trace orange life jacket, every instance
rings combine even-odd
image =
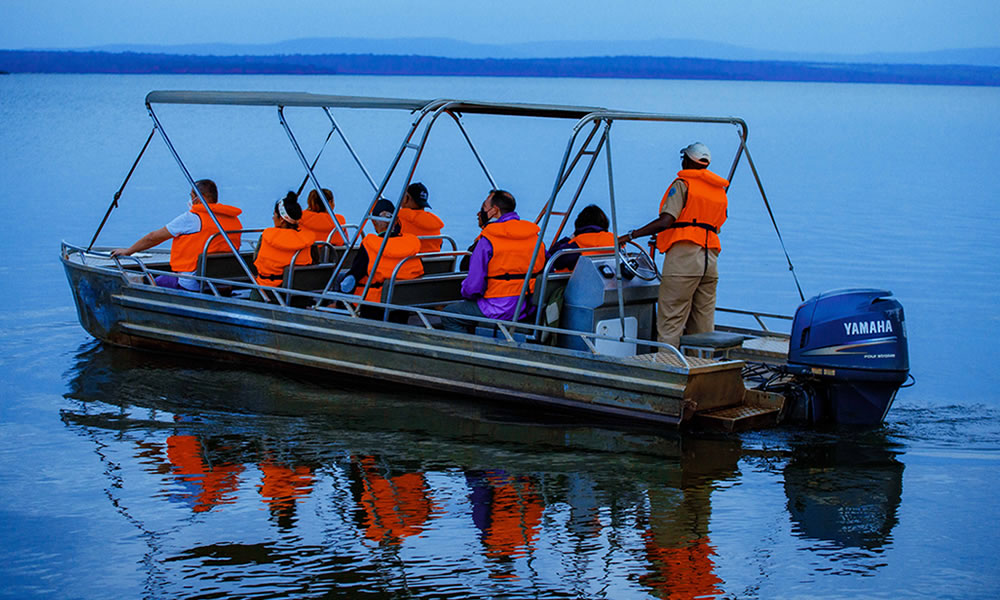
[[[398,214],[398,220],[401,227],[401,232],[421,236],[429,236],[440,235],[444,224],[440,218],[429,211],[406,208],[400,208]],[[420,253],[440,251],[442,244],[442,239],[426,239],[421,241]]]
[[[608,231],[598,231],[579,234],[570,239],[570,243],[575,243],[578,248],[591,248],[616,247],[614,235]],[[600,254],[607,251],[594,250],[581,252],[580,255],[589,255]],[[564,269],[555,269],[554,272],[572,272],[569,267]]]
[[[290,264],[294,253],[299,252],[295,261],[296,265],[307,265],[312,263],[309,248],[313,241],[311,234],[293,229],[272,227],[264,230],[261,236],[257,257],[254,263],[257,269],[256,282],[262,286],[277,287],[282,283],[284,268]]]
[[[483,298],[507,297],[519,295],[540,230],[539,226],[532,222],[514,219],[509,221],[489,223],[482,231],[482,235],[489,240],[493,248],[493,255],[488,264],[486,289]],[[545,258],[545,245],[541,244],[531,272],[536,275],[544,268]],[[529,292],[533,292],[535,279],[530,279]]]
[[[335,227],[332,219],[328,213],[308,210],[304,210],[299,221],[300,230],[313,236],[314,241],[326,241],[329,235],[331,245],[339,246],[344,245],[345,242],[339,233],[334,231]],[[346,222],[344,215],[336,214],[337,221],[342,227]]]
[[[372,269],[384,238],[374,234],[367,234],[363,240],[362,245],[368,257],[369,275],[372,279],[372,284],[365,296],[365,300],[376,302],[380,301],[383,282],[390,278],[397,265],[406,258],[418,254],[420,247],[420,240],[412,234],[405,234],[389,237],[385,249],[373,274]],[[416,279],[424,274],[422,262],[418,259],[407,261],[397,275],[397,279]],[[369,277],[364,277],[358,284],[355,291],[356,295],[360,296]]]
[[[170,262],[171,270],[175,272],[193,272],[197,267],[198,258],[205,249],[205,243],[211,235],[219,232],[203,204],[197,203],[191,208],[191,212],[199,217],[201,224],[200,230],[194,233],[181,235],[174,238],[171,245]],[[240,208],[216,203],[211,205],[211,209],[225,231],[242,229],[242,225],[238,217],[242,212]],[[217,236],[207,248],[208,253],[231,252],[223,236]],[[237,233],[228,235],[234,246],[239,250],[241,235]]]
[[[677,177],[685,182],[688,187],[686,203],[672,226],[657,235],[657,250],[666,253],[672,245],[678,242],[687,241],[709,249],[721,250],[721,246],[717,233],[727,217],[727,200],[725,188],[730,184],[727,180],[705,169],[690,169],[678,171]],[[660,203],[661,214],[668,197],[666,193]]]

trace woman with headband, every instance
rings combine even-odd
[[[312,263],[310,249],[313,239],[309,233],[300,231],[298,223],[302,216],[302,210],[293,192],[288,192],[286,196],[275,203],[273,218],[274,227],[268,228],[262,232],[254,264],[257,270],[256,282],[262,286],[275,287],[280,286],[283,280],[283,270],[291,263],[292,257],[298,252],[295,265],[308,265]],[[264,299],[271,301],[266,294],[255,294],[250,297],[260,300]]]

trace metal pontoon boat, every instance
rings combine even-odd
[[[655,259],[637,246],[627,251],[608,247],[601,254],[581,256],[571,274],[554,272],[551,259],[536,282],[534,299],[528,292],[531,275],[525,276],[518,304],[539,302],[533,322],[476,319],[476,335],[436,330],[441,305],[460,299],[462,252],[455,249],[419,255],[426,275],[409,281],[390,276],[376,304],[336,290],[335,281],[348,268],[375,202],[386,194],[392,175],[405,168],[401,191],[411,182],[433,126],[443,115],[456,124],[492,187],[498,186],[462,122],[465,114],[554,119],[574,123],[551,193],[536,221],[542,229],[532,263],[557,216],[552,240],[559,238],[594,166],[603,156],[607,170],[611,231],[619,233],[611,155],[611,128],[616,122],[734,125],[740,141],[728,173],[729,180],[745,155],[765,204],[767,199],[746,145],[748,128],[742,119],[629,112],[590,107],[438,100],[434,101],[268,92],[153,91],[145,99],[153,127],[136,163],[157,132],[217,226],[218,222],[152,107],[162,104],[273,107],[311,186],[322,189],[310,162],[284,116],[286,106],[322,110],[330,124],[327,142],[336,132],[372,187],[373,195],[360,225],[335,229],[348,244],[317,243],[318,264],[287,267],[272,304],[248,299],[255,285],[251,250],[237,247],[224,235],[230,253],[201,255],[195,278],[202,283],[202,293],[157,287],[154,277],[170,273],[166,253],[155,249],[143,256],[115,257],[94,244],[118,200],[120,189],[88,247],[62,243],[61,255],[83,328],[103,342],[130,347],[218,353],[276,361],[479,397],[519,401],[675,426],[695,422],[731,429],[765,425],[787,418],[867,425],[880,424],[909,373],[902,307],[886,290],[859,289],[825,293],[803,302],[794,317],[720,308],[719,313],[747,315],[760,325],[754,329],[718,326],[714,332],[683,337],[680,349],[656,341],[654,320],[658,285]],[[335,119],[334,110],[366,109],[412,112],[412,122],[380,183],[374,180]],[[544,325],[549,292],[563,290],[559,327]],[[358,306],[376,307],[383,320],[361,318]],[[789,334],[767,328],[765,321],[791,323]],[[407,311],[409,323],[390,322],[389,311]]]

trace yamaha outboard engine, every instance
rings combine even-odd
[[[794,318],[789,346],[787,368],[798,379],[816,392],[803,395],[802,406],[794,407],[795,413],[813,422],[832,421],[842,424],[876,425],[882,422],[899,388],[907,379],[909,372],[907,340],[902,306],[889,291],[873,289],[847,289],[827,292],[811,298],[799,306]]]

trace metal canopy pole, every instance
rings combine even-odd
[[[408,149],[416,149],[420,147],[411,143],[411,139],[425,117],[439,106],[447,101],[434,101],[424,106],[412,123],[409,131],[403,140],[392,162],[386,172],[380,185],[376,188],[373,198],[363,216],[356,231],[352,237],[347,247],[352,249],[360,237],[364,227],[371,217],[371,211],[382,194],[404,153]],[[327,293],[348,256],[348,252],[344,252],[338,261],[322,293]],[[366,295],[370,282],[370,277],[361,296]],[[379,251],[379,257],[381,256],[384,242]]]
[[[794,281],[800,296],[800,300],[804,302],[804,295],[789,255],[768,200],[758,173],[749,152],[744,139],[741,136],[741,148],[746,154],[748,165],[749,165],[778,238]]]
[[[234,255],[251,282],[255,281],[254,275],[233,243],[217,218],[202,194],[201,190],[196,185],[194,180],[163,128],[149,102],[146,102],[147,109],[154,122],[154,130],[158,130],[171,154],[174,158],[195,194],[206,210],[211,219]]]
[[[104,217],[87,247],[87,251],[89,252],[107,221],[113,209],[117,208],[119,200],[124,189],[156,132],[155,124],[148,137],[120,187],[115,193]]]
[[[345,134],[342,127],[337,124],[328,107],[322,107],[325,113],[344,144],[365,176],[367,180],[373,189],[377,189],[377,185],[368,170],[348,139]]]
[[[615,196],[614,187],[610,131],[612,121],[607,119],[603,136],[605,140],[605,151],[607,163],[607,173],[609,189],[609,198],[611,213],[612,232],[617,246],[618,234]],[[624,342],[626,335],[623,282],[621,259],[621,253],[617,250],[614,254],[615,258],[615,278],[621,328],[620,341]]]
[[[346,234],[340,225],[322,190],[313,170],[300,147],[285,118],[283,113],[284,107],[280,105],[277,110],[280,123],[285,131],[296,153],[307,172],[307,176],[312,182],[323,205],[330,216],[335,228],[343,240]]]
[[[535,261],[554,206],[555,200],[568,177],[568,172],[573,167],[567,168],[577,138],[584,124],[591,120],[592,113],[580,119],[574,127],[559,167],[550,197],[544,205],[542,209],[540,229],[534,250],[532,254],[525,280],[522,284],[522,289],[515,307],[514,318],[516,320],[523,305],[528,284],[532,275],[531,271]],[[583,150],[593,137],[593,130],[573,161],[574,168],[582,154]]]

